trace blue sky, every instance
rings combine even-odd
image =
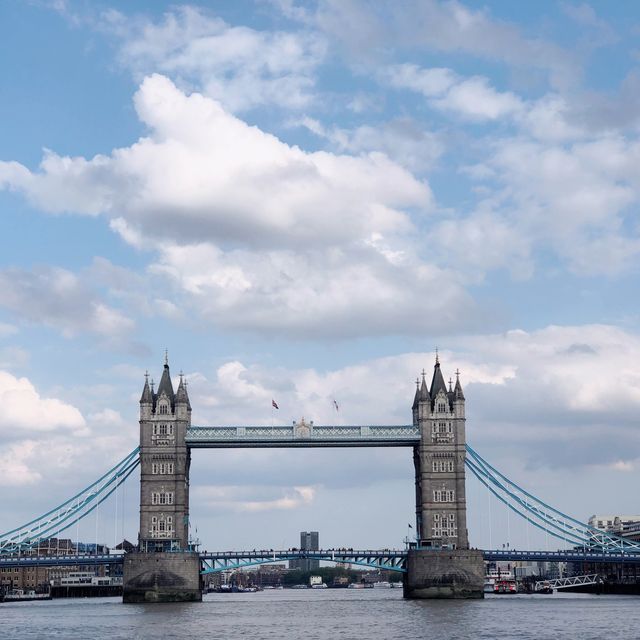
[[[545,499],[583,519],[596,512],[637,513],[639,375],[638,280],[639,235],[640,13],[635,2],[395,2],[281,0],[232,3],[8,1],[0,6],[0,206],[3,234],[0,286],[0,466],[13,511],[0,530],[10,528],[70,494],[137,444],[137,402],[146,368],[157,377],[167,347],[174,375],[185,370],[197,424],[289,422],[304,416],[319,423],[408,423],[415,374],[431,368],[437,345],[447,375],[460,368],[467,398],[469,440],[482,454]],[[412,516],[412,470],[407,451],[195,452],[193,472],[193,521],[207,547],[294,544],[297,530],[319,529],[327,545],[398,545]],[[489,518],[469,480],[471,544],[488,546]],[[124,532],[136,536],[135,487]],[[496,507],[491,530],[504,530]],[[282,408],[273,415],[272,396]]]

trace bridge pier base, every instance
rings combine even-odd
[[[477,550],[444,550],[412,549],[407,552],[407,572],[404,578],[404,597],[410,599],[425,599],[484,598],[483,590],[485,571],[482,552]]]
[[[200,559],[198,554],[194,552],[173,552],[169,553],[159,552],[151,553],[134,552],[126,554],[124,562],[123,587],[123,603],[179,602],[202,601],[202,593],[200,571]]]

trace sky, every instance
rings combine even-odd
[[[160,1],[8,0],[0,4],[0,476],[3,532],[70,498],[138,444],[138,403],[146,370],[158,380],[167,348],[173,377],[187,376],[195,425],[288,424],[303,417],[318,424],[410,424],[415,379],[423,368],[431,372],[437,347],[446,379],[459,369],[467,401],[467,441],[495,466],[539,497],[584,522],[592,513],[636,514],[640,459],[640,320],[638,303],[640,252],[640,9],[636,2],[392,0],[266,0],[180,4]],[[406,449],[194,450],[191,478],[191,526],[207,549],[295,546],[301,530],[319,530],[322,546],[400,547],[414,516],[412,460]],[[469,533],[472,546],[558,546],[508,517],[469,477]],[[136,476],[125,489],[116,521],[112,504],[72,534],[109,543],[138,535]]]

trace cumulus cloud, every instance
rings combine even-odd
[[[447,333],[474,321],[463,312],[474,308],[474,304],[452,274],[419,261],[405,250],[395,250],[378,237],[372,237],[367,245],[346,250],[335,248],[328,251],[308,251],[302,254],[292,251],[273,251],[256,253],[244,251],[223,251],[210,245],[173,246],[162,249],[160,259],[151,265],[150,272],[176,285],[177,295],[205,321],[234,330],[254,330],[290,336],[318,338],[334,337],[339,338],[381,334],[410,334],[428,329]]]
[[[39,172],[15,172],[13,166],[0,165],[0,174],[46,211],[70,210],[86,214],[101,213],[112,218],[112,228],[133,246],[154,249],[158,256],[149,269],[151,276],[162,278],[174,287],[174,294],[205,321],[242,330],[261,330],[315,337],[414,332],[418,330],[449,331],[468,321],[471,301],[453,273],[433,266],[410,244],[415,228],[411,215],[428,216],[433,201],[429,187],[383,153],[373,152],[352,156],[323,152],[307,153],[237,119],[212,100],[199,94],[185,95],[170,80],[158,75],[146,78],[134,99],[138,113],[152,133],[131,146],[90,160],[47,155]],[[15,272],[4,278],[10,308],[22,310],[25,315],[51,318],[68,315],[57,297],[40,297],[26,294],[18,279],[35,288],[43,278],[62,285],[72,308],[80,287],[73,275],[56,269],[37,275]],[[97,333],[124,332],[131,322],[115,309],[96,301],[84,304],[75,318]],[[92,268],[113,289],[126,291],[133,284],[115,268],[98,261]],[[169,317],[180,316],[174,300],[165,299],[151,305]]]
[[[31,432],[81,431],[87,426],[84,419],[78,408],[54,398],[42,397],[30,381],[26,378],[17,378],[6,371],[0,371],[0,403],[3,409],[0,415],[0,429],[6,438],[15,439]]]
[[[210,12],[195,6],[183,6],[167,12],[157,22],[142,16],[133,17],[111,10],[103,15],[102,27],[117,37],[120,44],[119,60],[134,72],[138,78],[155,71],[167,74],[181,82],[187,83],[219,101],[232,111],[244,110],[268,104],[295,109],[306,106],[313,99],[316,70],[326,55],[326,43],[318,33],[294,33],[282,31],[260,31],[244,26],[232,26]]]
[[[0,163],[0,175],[8,185],[21,189],[45,212],[70,211],[86,214],[98,212],[121,217],[150,236],[171,237],[178,241],[207,239],[254,245],[275,245],[344,243],[374,232],[393,232],[411,228],[403,207],[428,208],[432,202],[429,187],[380,153],[363,157],[339,156],[324,152],[306,153],[226,113],[219,104],[198,94],[185,95],[167,78],[156,75],[146,78],[135,97],[137,113],[153,134],[128,148],[115,150],[109,157],[97,156],[91,160],[46,155],[40,171],[16,174],[11,163]]]
[[[457,115],[472,121],[490,121],[508,117],[514,117],[524,109],[523,101],[512,92],[500,92],[491,87],[487,78],[479,76],[462,78],[449,68],[421,68],[413,64],[406,63],[383,68],[380,72],[381,79],[392,87],[410,89],[418,92],[425,96],[433,108]]]
[[[30,467],[29,460],[36,446],[36,442],[27,440],[19,443],[10,445],[6,450],[0,452],[0,467],[4,471],[0,475],[0,486],[11,487],[21,487],[36,484],[42,477],[38,470]]]
[[[636,417],[640,402],[640,378],[635,365],[640,354],[640,339],[636,334],[609,325],[551,326],[531,333],[516,329],[505,334],[458,338],[456,351],[443,350],[440,357],[446,377],[460,367],[467,400],[469,441],[481,448],[491,447],[501,457],[508,449],[533,465],[571,465],[608,464],[636,459],[640,442]],[[422,367],[430,368],[432,354],[410,353],[377,359],[321,373],[312,369],[282,370],[231,362],[220,367],[214,381],[201,374],[190,374],[194,423],[248,423],[269,424],[274,418],[270,398],[277,398],[280,409],[274,419],[286,423],[303,415],[319,424],[410,424],[413,380]],[[572,442],[576,455],[558,448],[558,442]],[[335,412],[334,399],[339,402],[340,412]]]
[[[293,510],[312,504],[316,493],[316,488],[311,486],[277,487],[251,486],[199,486],[193,489],[194,499],[203,502],[207,508],[216,510],[216,512],[245,512],[254,513],[270,511]]]
[[[400,118],[374,125],[363,125],[350,129],[335,126],[327,127],[313,118],[305,117],[295,123],[306,128],[315,134],[327,140],[337,151],[359,154],[380,151],[399,164],[414,172],[424,172],[432,168],[445,150],[445,145],[441,135],[424,129],[420,123],[410,118]]]
[[[493,17],[487,8],[473,9],[461,2],[442,2],[438,0],[413,0],[399,4],[391,2],[373,3],[367,0],[321,0],[313,8],[288,0],[282,0],[276,3],[288,17],[312,26],[336,41],[359,62],[376,62],[384,52],[402,50],[434,51],[445,53],[462,53],[518,68],[536,69],[548,74],[552,83],[557,86],[572,85],[580,75],[580,68],[574,53],[540,37],[527,37],[519,27],[514,24]]]
[[[576,143],[570,146],[546,145],[520,139],[509,139],[498,143],[489,161],[490,167],[494,169],[505,198],[502,206],[513,213],[508,216],[521,230],[521,234],[552,248],[557,254],[564,257],[576,272],[590,274],[614,274],[628,269],[637,259],[640,249],[640,238],[635,227],[628,228],[631,207],[640,204],[639,184],[634,170],[640,150],[638,143],[614,137]]]
[[[0,305],[30,322],[50,326],[60,330],[65,336],[70,337],[82,331],[88,331],[108,339],[118,339],[128,334],[134,327],[135,322],[121,311],[106,304],[92,288],[85,278],[65,269],[53,267],[39,267],[29,271],[17,268],[8,268],[0,271]]]

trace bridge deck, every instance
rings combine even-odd
[[[413,446],[420,443],[420,428],[412,425],[353,425],[333,426],[306,424],[302,423],[288,426],[192,426],[187,429],[186,444],[192,448],[270,448],[313,447],[370,447],[393,446]]]
[[[274,562],[280,562],[291,559],[316,559],[326,561],[364,564],[371,566],[393,565],[398,568],[403,565],[407,555],[405,550],[392,549],[370,550],[334,549],[313,551],[299,550],[270,550],[261,550],[200,552],[203,563],[231,566],[240,563],[244,566]],[[504,560],[512,561],[519,560],[563,562],[610,563],[627,563],[640,564],[640,554],[630,553],[610,553],[594,551],[569,550],[547,551],[483,550],[483,555],[486,561]],[[122,563],[124,555],[94,554],[80,554],[78,555],[44,556],[26,555],[0,555],[0,567],[39,566],[62,566],[112,564]]]

